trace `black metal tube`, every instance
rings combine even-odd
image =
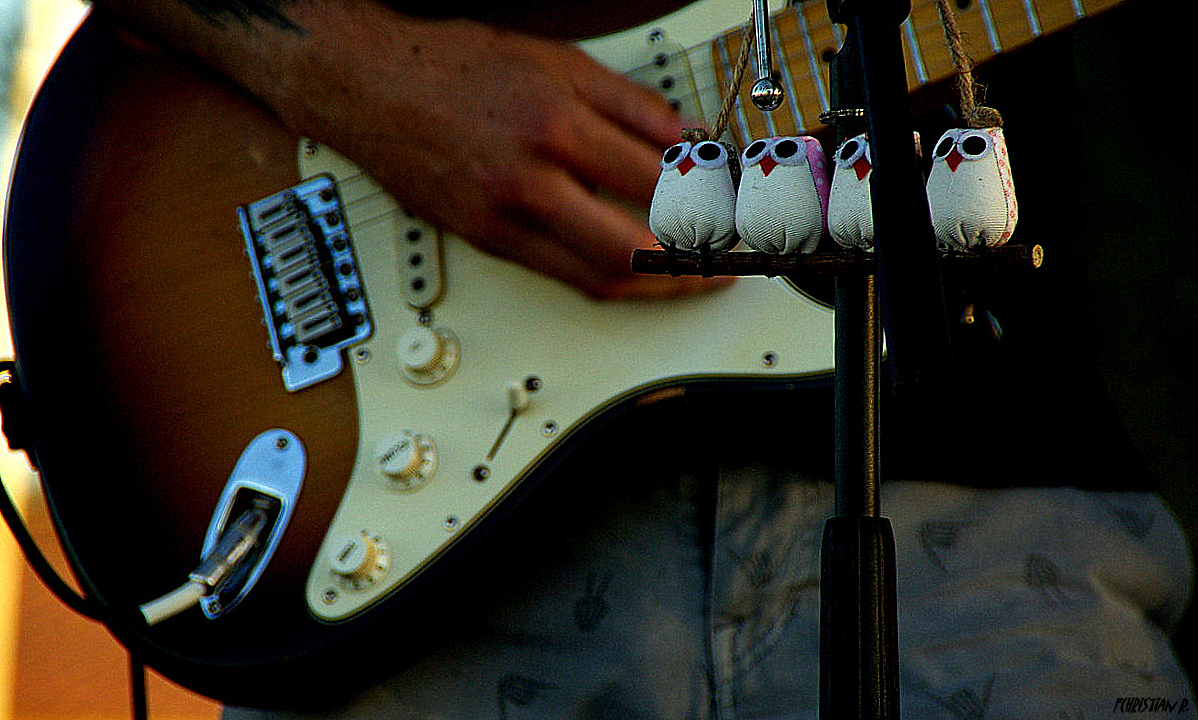
[[[908,107],[905,68],[899,24],[906,13],[898,14],[894,8],[902,3],[877,0],[856,0],[844,6],[859,69],[872,164],[871,189],[882,312],[892,364],[898,383],[921,383],[945,378],[951,366],[949,335],[936,245]]]
[[[820,720],[899,720],[897,616],[894,537],[889,520],[879,517],[832,517],[825,524],[821,563],[821,626],[837,630],[831,637],[821,635],[820,656]]]
[[[880,434],[878,369],[881,361],[880,307],[897,381],[918,383],[943,377],[950,367],[948,332],[937,253],[907,106],[907,91],[899,25],[911,8],[901,0],[828,0],[831,18],[848,26],[847,40],[835,62],[835,105],[838,110],[863,108],[873,170],[870,181],[877,277],[870,273],[838,275],[836,290],[836,514],[825,525],[821,565],[820,720],[897,720],[899,716],[897,609],[894,536],[889,521],[881,516],[878,444]],[[860,132],[861,120],[848,113],[837,128],[841,140]]]
[[[873,517],[880,515],[879,459],[878,455],[879,427],[881,333],[876,278],[872,272],[840,273],[835,280],[835,448],[836,516]]]

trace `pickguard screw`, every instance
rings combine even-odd
[[[338,593],[336,589],[329,588],[324,591],[321,599],[324,604],[330,605],[336,602],[338,598]]]
[[[762,361],[763,366],[769,368],[775,367],[779,363],[779,358],[777,353],[770,351],[763,354]]]
[[[542,426],[542,433],[546,438],[555,436],[558,430],[558,426],[556,422],[552,421],[546,421]]]
[[[366,364],[371,358],[371,354],[369,350],[365,348],[358,348],[353,355],[354,361],[359,364]]]
[[[661,43],[664,39],[664,32],[659,29],[654,29],[649,34],[649,42],[652,44],[657,44]]]
[[[317,154],[319,148],[318,144],[312,141],[307,141],[304,145],[304,153],[307,157],[311,157]]]
[[[276,449],[281,451],[286,449],[289,445],[289,440],[285,437],[280,437],[276,440],[275,445]]]
[[[479,482],[489,479],[491,472],[487,466],[483,465],[480,465],[475,467],[472,473],[473,479]]]
[[[460,521],[458,517],[450,515],[446,518],[444,522],[444,528],[448,531],[453,531],[457,529],[460,525]]]

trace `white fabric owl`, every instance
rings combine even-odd
[[[828,208],[828,229],[834,240],[842,246],[872,251],[874,246],[874,232],[870,188],[870,178],[872,167],[868,142],[865,133],[844,141],[835,153]]]
[[[741,156],[742,174],[736,202],[735,225],[742,239],[756,250],[776,254],[811,253],[815,250],[826,226],[829,191],[829,180],[822,146],[814,137],[776,137],[752,142]]]
[[[735,228],[736,182],[733,170],[736,160],[722,144],[710,140],[697,143],[681,142],[666,150],[661,161],[661,169],[650,208],[649,229],[663,246],[685,251],[719,251],[731,248],[737,241]]]
[[[944,249],[966,249],[1001,246],[1009,239],[1016,225],[1018,211],[1003,132],[1000,128],[958,129],[946,131],[935,147],[927,185],[929,206],[938,244]]]

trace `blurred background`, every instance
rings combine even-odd
[[[130,692],[127,655],[102,626],[77,616],[51,596],[26,565],[7,528],[0,528],[0,720],[125,720],[131,717]],[[85,5],[75,0],[0,0],[0,97],[7,99],[2,108],[3,147],[0,151],[0,177],[5,191],[23,117],[45,72],[85,13]],[[0,474],[24,510],[34,535],[60,568],[66,571],[36,485],[23,455],[11,453],[0,442]],[[156,720],[213,720],[219,716],[218,706],[151,674],[149,680],[150,716]],[[0,314],[0,358],[13,356],[6,312]]]
[[[1198,475],[1198,416],[1194,351],[1198,344],[1198,173],[1189,158],[1188,131],[1177,123],[1197,65],[1192,52],[1193,5],[1131,0],[1093,22],[1000,61],[982,73],[993,105],[1005,114],[1021,208],[1020,230],[1038,242],[1037,228],[1075,257],[1089,287],[1068,289],[1034,307],[1049,332],[1067,331],[1093,340],[1078,348],[1103,372],[1105,389],[1127,426],[1132,440],[1193,539],[1198,527],[1198,504],[1192,483]],[[104,720],[130,717],[127,657],[101,627],[78,617],[50,597],[25,566],[6,528],[0,528],[0,719]],[[0,0],[0,97],[5,97],[0,173],[5,187],[21,119],[44,72],[84,13],[84,6],[75,0]],[[24,456],[0,452],[0,472],[12,493],[19,495],[34,532],[47,550],[57,549]],[[151,676],[150,713],[154,720],[216,719],[217,705]],[[1195,677],[1198,631],[1191,610],[1174,644]],[[982,438],[982,447],[1038,441],[1014,427],[1006,438]],[[0,312],[0,357],[11,357],[6,314]]]

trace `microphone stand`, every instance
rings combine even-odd
[[[827,0],[830,19],[847,27],[847,39],[832,64],[832,104],[839,142],[867,131],[872,168],[870,186],[875,233],[875,269],[835,275],[836,509],[825,525],[821,561],[820,720],[845,719],[898,720],[900,711],[894,533],[888,519],[881,515],[879,453],[880,374],[883,324],[896,385],[920,385],[942,379],[951,364],[946,316],[936,246],[907,104],[907,87],[899,26],[911,9],[906,0]]]
[[[759,252],[682,255],[673,251],[634,250],[631,264],[635,272],[677,275],[786,276],[798,281],[802,275],[832,273],[835,279],[835,354],[836,492],[835,513],[825,523],[821,561],[820,720],[898,720],[900,712],[894,536],[889,520],[882,516],[880,499],[879,418],[883,327],[895,393],[936,392],[935,384],[948,377],[952,363],[939,257],[909,112],[900,26],[910,11],[909,0],[827,0],[831,21],[847,26],[846,40],[832,63],[832,110],[825,115],[836,124],[839,142],[867,131],[871,163],[871,201],[875,232],[874,255],[855,250],[798,256],[775,256]],[[950,268],[967,271],[972,267],[1023,269],[1039,267],[1044,256],[1039,246],[1005,246],[977,254],[954,254],[945,260]],[[758,39],[759,80],[750,93],[755,106],[767,112],[780,104],[780,87],[770,81],[767,40]],[[757,1],[757,16],[761,17],[763,3]]]

